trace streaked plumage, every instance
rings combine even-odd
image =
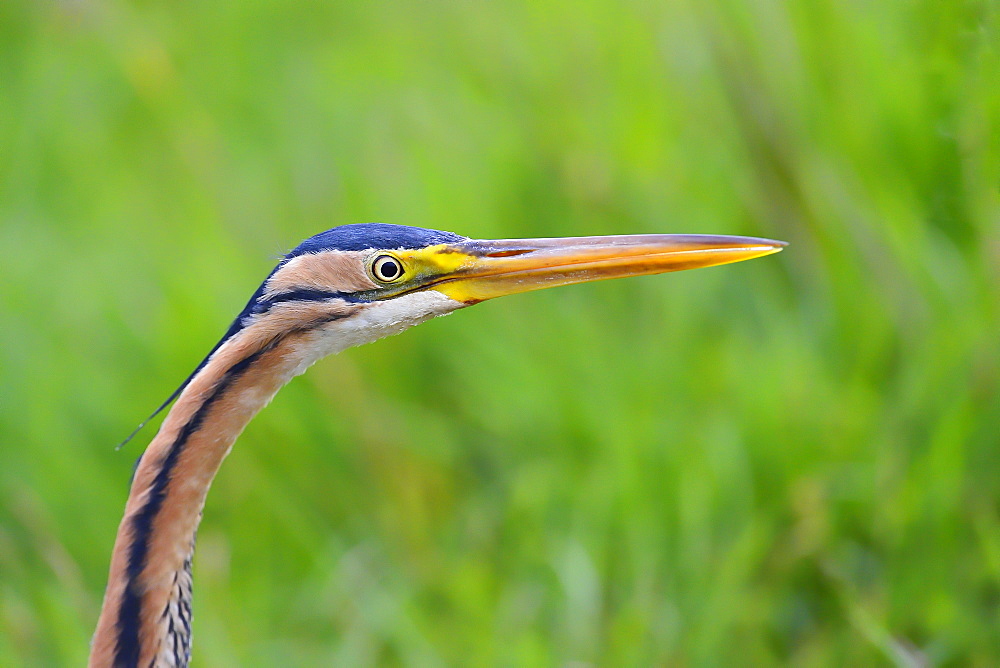
[[[91,652],[90,666],[186,666],[190,657],[191,619],[191,564],[195,535],[208,489],[218,469],[242,429],[284,384],[323,356],[399,332],[420,322],[496,296],[584,281],[663,272],[732,262],[777,252],[784,243],[755,238],[659,235],[557,239],[475,241],[447,232],[383,224],[341,226],[312,237],[288,254],[256,291],[220,341],[168,401],[177,399],[137,466],[113,552],[108,585]]]

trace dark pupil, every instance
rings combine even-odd
[[[381,278],[387,280],[391,280],[395,278],[399,275],[399,267],[397,263],[392,260],[386,259],[379,263],[378,267]]]

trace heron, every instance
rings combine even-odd
[[[492,298],[544,288],[605,279],[662,273],[736,262],[780,252],[785,242],[753,237],[663,234],[492,240],[475,240],[444,231],[380,223],[342,225],[311,237],[286,254],[258,288],[213,349],[155,414],[174,403],[137,463],[111,557],[109,577],[88,663],[91,667],[188,666],[191,657],[192,563],[196,533],[210,484],[243,428],[286,383],[324,356],[397,333],[425,321]]]

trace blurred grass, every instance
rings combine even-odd
[[[993,1],[917,2],[743,1],[441,3],[15,2],[0,7],[0,665],[80,665],[95,622],[132,463],[153,429],[120,454],[111,448],[200,361],[282,250],[334,224],[375,220],[447,229],[475,237],[663,232],[758,234],[792,242],[781,256],[719,269],[569,288],[500,300],[323,362],[283,391],[242,436],[209,497],[195,564],[195,659],[199,665],[550,665],[576,661],[605,665],[995,665],[1000,662],[1000,10]]]

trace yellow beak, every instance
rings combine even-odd
[[[501,296],[545,288],[597,280],[662,273],[736,262],[780,252],[786,242],[750,237],[699,235],[629,235],[619,236],[508,240],[475,240],[436,247],[440,265],[449,269],[423,286],[441,292],[458,301],[470,304]]]

